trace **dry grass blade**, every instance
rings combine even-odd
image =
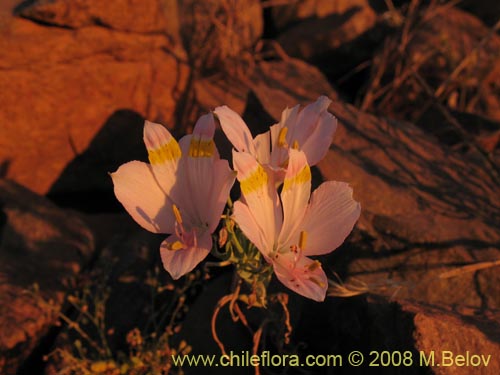
[[[470,52],[470,53],[466,55],[449,76],[448,78],[439,85],[434,94],[436,98],[440,99],[441,97],[446,91],[451,82],[455,81],[460,73],[473,61],[477,55],[485,46],[496,33],[500,28],[500,18],[489,32]]]
[[[474,272],[485,269],[500,266],[500,259],[497,260],[481,262],[470,264],[447,271],[440,274],[439,277],[441,279],[445,279],[454,277],[462,275],[466,273]]]
[[[353,279],[349,282],[345,283],[340,280],[337,282],[333,280],[329,279],[329,286],[327,294],[332,297],[351,297],[367,293],[372,289],[366,283],[362,281],[357,279]]]

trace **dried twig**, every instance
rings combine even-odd
[[[441,83],[435,91],[434,95],[437,99],[441,99],[442,96],[450,84],[451,82],[455,81],[458,76],[477,55],[485,46],[496,33],[500,28],[500,19],[499,19],[486,36],[467,54],[448,77],[446,80]]]

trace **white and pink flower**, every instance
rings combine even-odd
[[[184,136],[178,143],[163,125],[146,121],[144,129],[144,140],[148,153],[150,164],[137,161],[132,161],[121,166],[116,172],[111,174],[113,180],[115,195],[135,221],[149,232],[171,234],[161,243],[160,253],[164,267],[175,280],[189,272],[208,255],[212,247],[212,235],[218,224],[235,178],[234,172],[230,169],[227,161],[220,159],[213,140],[215,125],[213,115],[209,114],[201,117],[196,124],[192,135]]]
[[[352,190],[346,183],[331,181],[323,183],[311,194],[311,175],[305,152],[293,149],[289,149],[289,160],[281,192],[278,194],[272,172],[268,173],[252,154],[247,152],[233,152],[233,162],[241,188],[243,199],[234,203],[234,219],[247,238],[258,248],[268,262],[272,264],[276,275],[283,284],[299,294],[317,301],[324,300],[328,285],[328,280],[319,262],[308,257],[328,253],[340,246],[351,231],[360,214],[360,205],[352,197]]]
[[[299,112],[299,104],[290,109],[288,108],[283,111],[280,122],[272,126],[269,131],[258,135],[254,138],[242,118],[235,112],[226,106],[217,107],[214,112],[219,120],[223,131],[237,151],[249,153],[256,158],[258,162],[269,167],[276,172],[285,169],[288,161],[288,150],[292,147],[303,151],[310,166],[316,165],[326,154],[332,141],[337,125],[337,119],[327,111],[331,100],[324,96],[320,96],[317,101],[306,106]]]

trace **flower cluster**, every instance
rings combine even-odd
[[[299,106],[284,111],[278,124],[271,126],[270,130],[253,138],[247,126],[238,114],[225,106],[216,108],[213,113],[202,116],[195,125],[192,135],[185,135],[178,143],[163,126],[146,121],[144,129],[144,141],[148,152],[150,164],[134,161],[122,165],[112,176],[116,196],[136,222],[150,232],[171,234],[162,242],[160,253],[164,268],[176,279],[190,271],[211,252],[235,264],[241,277],[258,290],[258,298],[262,306],[268,279],[264,278],[263,266],[271,268],[282,283],[297,293],[317,301],[324,300],[329,282],[319,261],[309,257],[328,253],[340,246],[352,229],[360,214],[360,206],[352,197],[352,189],[345,183],[333,181],[324,182],[311,194],[311,166],[319,162],[327,152],[337,126],[336,119],[327,110],[331,100],[321,96],[317,101],[300,110]],[[218,120],[223,131],[234,147],[231,169],[227,161],[220,158],[213,140],[216,125],[214,115]],[[241,196],[234,204],[230,203],[227,216],[223,214],[235,178],[239,183]],[[223,231],[228,239],[213,241],[212,236],[219,224],[222,214],[225,224]],[[220,252],[217,246],[225,245],[226,252]]]

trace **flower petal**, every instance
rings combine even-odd
[[[215,122],[212,114],[208,114],[201,117],[197,122],[194,129],[193,134],[183,137],[180,142],[180,147],[183,153],[179,166],[179,172],[177,176],[177,183],[173,190],[172,195],[185,215],[189,223],[198,226],[208,227],[212,224],[211,219],[215,213],[210,211],[210,203],[212,199],[212,193],[214,181],[214,162],[218,160],[219,156],[212,138],[215,131]],[[216,215],[220,215],[219,211]]]
[[[235,201],[233,209],[233,217],[236,222],[242,231],[245,235],[259,250],[263,255],[267,257],[272,250],[272,245],[267,242],[266,238],[261,226],[257,222],[253,216],[247,205],[239,201]]]
[[[328,253],[340,246],[352,230],[354,225],[358,219],[360,214],[360,204],[352,198],[352,190],[347,183],[334,181],[329,181],[323,183],[313,192],[310,203],[301,226],[301,230],[307,232],[307,241],[303,250],[304,255],[319,255]]]
[[[175,280],[193,270],[210,252],[212,245],[212,241],[210,233],[206,232],[197,239],[197,246],[176,250],[171,250],[172,244],[180,242],[180,240],[176,235],[172,235],[162,242],[160,249],[161,260],[165,269],[170,273],[171,277]]]
[[[306,154],[308,163],[311,166],[315,165],[322,160],[328,151],[337,127],[337,119],[331,114],[327,112],[323,112],[320,116],[317,126],[306,140],[303,145],[300,145],[300,149]]]
[[[257,135],[254,140],[254,144],[256,151],[256,158],[260,164],[269,164],[270,162],[271,151],[270,136],[270,131]]]
[[[331,102],[332,101],[325,96],[321,96],[316,102],[309,104],[294,117],[290,116],[286,121],[286,125],[289,129],[287,133],[287,142],[291,147],[296,141],[301,149],[308,139],[311,136],[318,125],[319,119],[322,114],[326,112]]]
[[[150,165],[139,161],[131,161],[119,167],[117,171],[111,174],[114,186],[114,191],[117,198],[134,220],[146,230],[156,233],[172,233],[174,230],[174,225],[175,219],[172,210],[172,204],[160,187]]]
[[[290,245],[298,245],[298,240],[300,232],[297,229],[301,223],[308,204],[311,192],[311,173],[305,155],[302,151],[291,149],[289,153],[289,162],[285,177],[281,195],[281,199],[283,210],[283,225],[280,234],[278,244],[278,248],[289,248]]]
[[[236,149],[241,152],[248,152],[255,156],[256,156],[256,151],[253,142],[252,134],[243,120],[238,114],[226,106],[219,106],[214,111],[220,121],[221,127],[226,136]]]
[[[304,256],[300,256],[295,260],[296,254],[290,252],[285,254],[278,254],[277,258],[273,259],[273,263],[274,271],[277,277],[285,286],[301,295],[319,302],[324,301],[328,285],[328,280],[318,261],[308,258]]]
[[[220,216],[226,204],[231,189],[234,183],[236,174],[229,166],[227,160],[216,160],[213,165],[213,181],[210,192],[209,200],[201,209],[206,207],[205,211],[201,216],[207,218],[210,232],[214,231],[220,221]]]
[[[159,184],[166,194],[168,194],[176,180],[175,175],[177,171],[178,163],[181,156],[181,150],[177,142],[163,125],[155,123],[149,121],[145,121],[144,130],[144,140],[148,153],[148,157]]]
[[[272,176],[257,161],[253,156],[248,153],[233,151],[233,164],[236,171],[242,194],[249,209],[255,219],[259,224],[263,231],[266,239],[266,243],[272,247],[276,240],[282,224],[282,212],[281,207]]]

